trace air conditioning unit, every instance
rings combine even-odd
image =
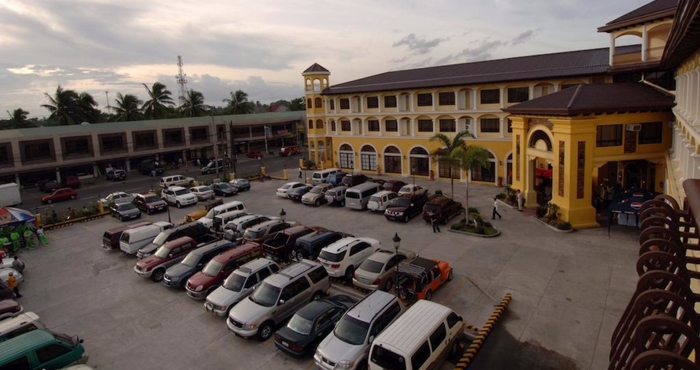
[[[629,131],[641,131],[641,124],[627,124],[626,126],[626,130]]]

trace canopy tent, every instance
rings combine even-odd
[[[32,222],[35,220],[35,216],[31,212],[17,208],[9,207],[2,207],[0,210],[0,227],[17,226],[22,225],[28,222]]]
[[[612,200],[608,208],[608,236],[610,233],[610,227],[614,220],[613,216],[617,216],[618,224],[622,225],[639,227],[639,211],[642,205],[645,201],[654,199],[657,193],[641,189],[629,189],[622,191],[617,191],[614,195]]]
[[[539,168],[535,169],[535,176],[538,177],[542,177],[550,179],[552,179],[553,171],[550,169],[542,169]]]

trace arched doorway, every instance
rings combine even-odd
[[[513,175],[512,170],[513,172],[513,167],[512,152],[507,155],[506,160],[505,177],[507,186],[511,186],[513,182]]]
[[[402,174],[402,159],[400,149],[392,145],[385,148],[383,155],[384,155],[384,173],[391,173]]]
[[[366,171],[376,171],[377,167],[377,154],[375,148],[370,145],[365,145],[360,149],[361,170]]]
[[[421,147],[414,147],[410,152],[409,156],[410,158],[409,164],[410,174],[420,176],[428,176],[430,171],[430,164],[429,153],[425,148]]]
[[[343,169],[354,169],[354,151],[352,147],[348,144],[342,144],[339,149],[339,167]]]
[[[318,158],[320,162],[321,163],[325,161],[325,144],[323,140],[318,140],[317,143]]]

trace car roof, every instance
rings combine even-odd
[[[214,257],[214,260],[221,262],[225,262],[233,258],[237,258],[241,255],[252,251],[256,249],[260,248],[260,245],[256,243],[247,243],[224,252]],[[225,242],[226,243],[232,244],[231,242],[225,240],[217,242],[219,243]]]
[[[264,258],[257,258],[246,263],[238,268],[240,273],[248,275],[257,271],[262,268],[276,263],[270,259]]]
[[[310,261],[306,260],[302,260],[302,261],[292,264],[277,273],[266,278],[265,281],[271,285],[278,287],[283,287],[291,281],[316,268],[323,268],[322,266]]]
[[[186,189],[186,188],[179,186],[169,186],[168,189],[169,190],[175,191],[180,190]]]
[[[345,315],[347,315],[363,322],[369,323],[380,313],[381,313],[386,306],[392,303],[396,300],[396,296],[380,290],[375,290],[353,306]]]
[[[419,275],[431,269],[439,263],[434,260],[428,259],[421,257],[417,257],[410,262],[399,264],[399,271],[405,273],[416,275]]]
[[[426,300],[419,300],[409,308],[406,312],[399,316],[393,324],[388,326],[379,336],[379,343],[384,343],[393,347],[406,349],[408,353],[412,353],[421,345],[425,342],[425,333],[432,333],[437,326],[442,324],[444,320],[453,310],[440,304]]]
[[[255,225],[250,228],[251,230],[256,231],[270,227],[272,225],[283,222],[279,219],[274,219],[272,220],[266,221],[259,224]]]
[[[371,260],[383,263],[385,263],[391,259],[395,254],[395,252],[383,249],[380,249],[370,256],[368,259]]]
[[[439,196],[429,200],[427,203],[432,204],[441,204],[446,203],[452,200],[452,199],[449,198],[444,196]]]
[[[158,196],[155,193],[151,192],[145,192],[147,193],[143,193],[137,194],[137,197],[142,197],[144,198],[152,196]]]
[[[338,253],[343,250],[359,241],[359,239],[354,237],[345,237],[323,248],[325,251],[332,253]]]
[[[0,358],[4,358],[13,357],[18,354],[26,352],[32,349],[44,346],[44,345],[53,341],[55,337],[50,331],[42,329],[36,329],[3,342],[2,346],[0,346]]]
[[[319,316],[322,313],[333,307],[337,307],[337,303],[323,299],[311,301],[302,308],[298,310],[296,314],[308,320],[313,320]]]
[[[393,193],[394,193],[393,191],[383,190],[373,195],[379,197]]]
[[[233,244],[225,240],[221,240],[219,241],[213,242],[205,245],[194,250],[190,252],[191,254],[202,255],[214,250],[225,247],[228,244]]]
[[[292,235],[297,233],[302,232],[308,229],[309,229],[309,227],[301,225],[297,225],[293,226],[283,230],[280,231],[288,235]]]

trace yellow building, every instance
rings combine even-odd
[[[610,34],[610,47],[389,72],[335,85],[330,84],[330,71],[316,63],[304,71],[309,158],[320,167],[337,167],[350,172],[445,179],[451,175],[449,169],[430,156],[440,145],[428,139],[438,132],[451,136],[466,129],[474,135],[466,144],[484,146],[491,153],[490,166],[464,171],[452,171],[452,176],[462,181],[512,186],[524,190],[528,206],[534,206],[544,193],[561,207],[562,217],[577,227],[597,226],[594,200],[604,179],[623,188],[636,187],[662,192],[678,185],[667,175],[679,169],[668,156],[668,150],[677,145],[673,138],[682,135],[697,146],[699,141],[678,127],[673,111],[675,86],[673,65],[665,63],[668,51],[665,47],[675,24],[676,1],[656,0],[614,20],[599,29]],[[697,120],[697,49],[694,58],[685,61],[679,71],[688,70],[688,92],[695,92],[696,100],[687,99],[689,116]],[[620,37],[639,37],[639,45],[615,46]]]

